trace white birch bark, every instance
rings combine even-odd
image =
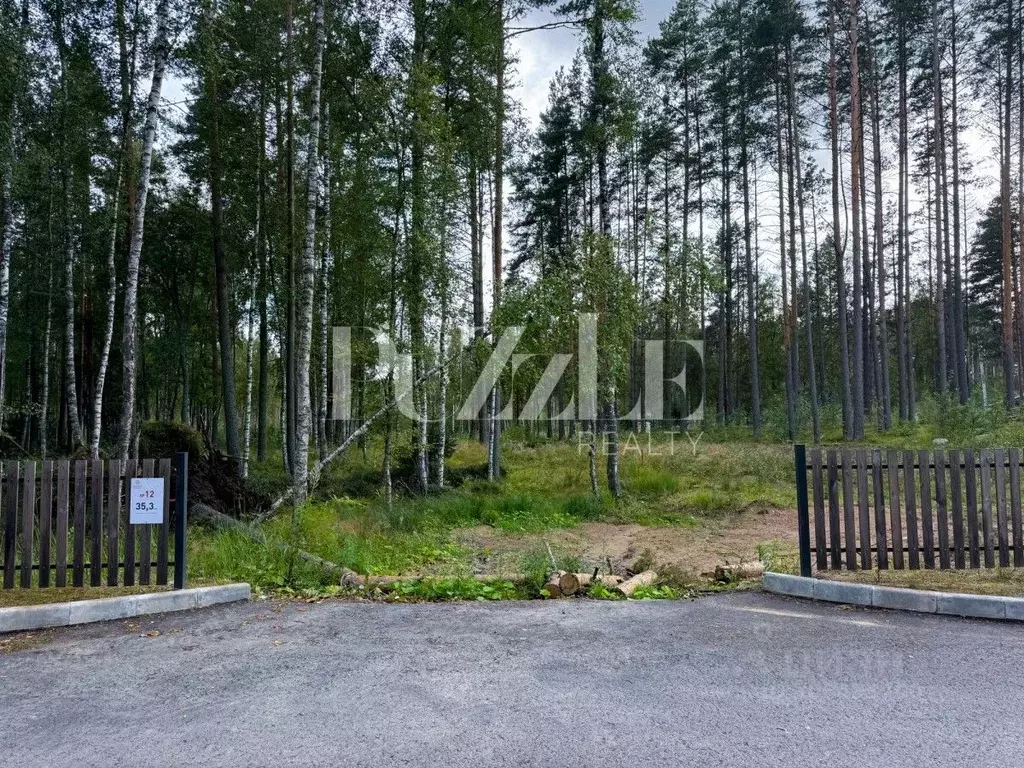
[[[314,259],[316,240],[316,218],[319,189],[319,156],[320,102],[322,79],[323,54],[325,43],[324,14],[324,0],[317,0],[315,12],[316,49],[312,80],[312,95],[310,110],[309,154],[307,172],[307,200],[306,237],[298,278],[298,328],[296,348],[295,384],[298,404],[296,418],[296,449],[293,465],[294,502],[300,503],[307,497],[309,476],[309,447],[312,422],[312,408],[310,388],[310,371],[314,282]]]
[[[438,487],[442,489],[445,487],[447,422],[448,376],[448,371],[444,361],[447,355],[446,335],[447,331],[447,288],[443,287],[439,348],[439,357],[442,367],[440,374],[439,389],[439,427],[437,477]]]
[[[0,430],[3,426],[6,403],[6,370],[7,332],[10,298],[10,267],[14,236],[14,223],[12,191],[15,139],[15,126],[14,111],[12,107],[8,150],[6,156],[2,173],[0,196],[0,204],[3,210],[3,220],[0,232]]]
[[[75,356],[75,291],[74,284],[75,252],[74,223],[71,208],[71,192],[70,167],[64,170],[64,200],[65,294],[65,389],[70,435],[72,446],[76,447],[83,444],[81,425],[79,418]]]
[[[0,207],[3,211],[3,219],[0,223],[0,430],[3,430],[6,402],[6,384],[7,332],[9,316],[10,294],[10,267],[13,250],[14,233],[13,190],[13,178],[18,118],[17,93],[10,104],[9,118],[8,149],[5,156],[3,168],[0,174]],[[28,5],[27,0],[23,0],[19,33],[18,56],[18,72],[15,88],[20,90],[25,67],[24,51],[29,22]]]
[[[170,46],[168,38],[168,0],[159,0],[156,11],[157,25],[154,43],[154,63],[152,83],[148,100],[134,225],[129,250],[124,302],[124,325],[122,351],[123,357],[123,403],[119,439],[116,455],[121,460],[127,460],[133,444],[133,431],[135,404],[137,349],[137,298],[147,196],[148,196],[152,156],[159,119],[159,102]]]
[[[326,453],[327,409],[328,389],[328,339],[330,315],[330,298],[329,283],[333,265],[331,203],[332,167],[329,154],[329,105],[325,105],[324,112],[325,155],[324,164],[324,201],[325,237],[321,269],[320,292],[320,371],[317,439],[319,456],[323,457]]]
[[[246,350],[246,384],[243,419],[243,435],[241,472],[243,478],[247,478],[249,468],[252,425],[252,404],[254,369],[254,345],[253,341],[254,327],[254,308],[256,300],[256,272],[254,267],[250,280],[250,300],[247,315]],[[257,202],[257,220],[259,217],[259,208]],[[257,233],[260,228],[257,224]]]
[[[107,257],[107,265],[109,280],[107,299],[107,315],[98,367],[93,403],[92,428],[90,435],[90,455],[94,460],[99,458],[99,447],[102,428],[102,410],[104,391],[114,328],[117,284],[115,260],[120,198],[122,183],[124,156],[123,152],[118,162],[117,178],[112,203],[112,218],[110,239]]]
[[[48,286],[47,311],[44,335],[43,364],[41,394],[41,403],[39,427],[40,437],[40,447],[41,455],[44,460],[48,458],[48,410],[50,395],[50,365],[52,332],[53,288],[53,267],[52,262],[49,269]]]
[[[429,433],[428,410],[428,393],[426,385],[420,388],[420,398],[419,447],[419,481],[422,492],[426,494],[429,490]]]

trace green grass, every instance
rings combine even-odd
[[[891,587],[984,595],[1015,596],[1024,595],[1024,569],[1004,568],[956,571],[920,570],[882,571],[876,569],[869,571],[847,572],[830,572],[819,574],[819,578],[874,584]]]
[[[0,608],[67,602],[134,595],[165,591],[171,587],[161,586],[143,586],[125,587],[84,587],[40,588],[0,590]],[[198,584],[190,584],[187,586],[201,586]]]
[[[190,545],[190,578],[208,580],[242,579],[266,589],[320,589],[337,582],[336,576],[296,556],[300,549],[365,575],[427,575],[456,578],[472,575],[475,554],[453,544],[453,530],[486,526],[513,536],[572,529],[590,521],[657,526],[699,526],[702,520],[742,509],[753,504],[793,506],[791,452],[786,446],[741,444],[717,445],[700,443],[695,451],[685,438],[657,436],[640,441],[645,453],[629,452],[620,462],[625,496],[616,501],[605,492],[597,496],[591,494],[587,447],[574,442],[506,445],[504,453],[506,474],[498,483],[481,480],[486,459],[482,445],[463,441],[450,459],[451,475],[462,483],[456,488],[426,497],[398,494],[389,510],[369,478],[379,471],[379,446],[370,443],[366,460],[357,449],[322,480],[316,498],[291,514],[286,510],[264,525],[265,543],[257,543],[235,532],[196,531]],[[541,582],[551,560],[546,548],[522,568],[532,582]],[[575,569],[573,553],[555,552],[560,569]],[[273,487],[281,482],[280,468],[272,466],[264,482]],[[599,466],[603,486],[604,457],[600,457]]]

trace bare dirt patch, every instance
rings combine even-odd
[[[572,529],[553,530],[540,534],[514,534],[483,526],[459,530],[454,533],[455,540],[463,546],[479,552],[477,571],[492,573],[513,573],[520,570],[523,557],[545,549],[548,543],[557,554],[580,557],[586,569],[599,567],[604,571],[610,562],[615,573],[629,569],[638,557],[649,551],[656,564],[670,564],[695,575],[710,573],[720,563],[735,563],[756,559],[758,544],[775,541],[784,549],[797,549],[796,511],[765,508],[750,508],[740,512],[701,519],[696,526],[654,527],[600,523],[586,523]]]

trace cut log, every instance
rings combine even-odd
[[[721,582],[733,582],[748,579],[760,578],[764,573],[765,568],[763,563],[759,561],[750,561],[738,564],[721,564],[715,567],[715,580]]]
[[[581,579],[582,574],[578,574],[567,572],[559,576],[559,587],[561,596],[571,596],[576,594],[580,591],[582,586]]]
[[[623,578],[615,575],[600,575],[595,579],[592,573],[564,573],[559,580],[559,585],[563,596],[569,596],[584,592],[594,583],[598,583],[609,589],[614,589],[623,582]]]
[[[617,586],[617,590],[624,596],[629,597],[637,588],[654,584],[657,579],[657,572],[649,570],[636,575]]]
[[[562,596],[561,581],[562,576],[566,575],[565,572],[557,571],[552,573],[543,589],[546,591],[549,598],[558,598]]]

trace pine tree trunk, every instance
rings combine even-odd
[[[497,0],[496,17],[499,25],[497,50],[495,108],[494,185],[492,234],[493,303],[492,314],[496,313],[501,303],[503,275],[504,193],[505,136],[505,81],[507,64],[505,45],[505,0]],[[501,477],[500,442],[501,423],[499,417],[501,397],[497,384],[492,392],[492,411],[489,430],[488,476],[495,480]]]
[[[217,64],[217,53],[213,48],[216,43],[211,41],[207,70],[204,74],[205,84],[212,113],[209,153],[209,179],[211,203],[211,229],[215,276],[216,305],[220,358],[221,390],[224,411],[227,454],[237,464],[239,471],[243,472],[242,455],[239,439],[236,397],[234,353],[235,326],[232,320],[232,293],[223,238],[223,199],[221,191],[222,175],[221,148],[221,121],[220,70]],[[211,17],[206,20],[207,34],[212,35],[212,27],[218,20]]]
[[[877,48],[872,58],[872,85],[870,93],[873,124],[872,136],[873,144],[874,222],[874,252],[877,277],[878,313],[877,321],[878,357],[880,369],[880,387],[878,392],[882,430],[888,431],[892,424],[887,315],[886,304],[886,272],[885,268],[881,136],[881,118],[879,102],[879,96],[881,73],[879,69]]]
[[[307,177],[307,198],[305,246],[298,276],[297,314],[299,321],[296,346],[295,385],[297,389],[296,448],[293,464],[294,501],[298,504],[305,500],[308,490],[309,443],[312,424],[312,410],[310,388],[310,369],[315,261],[317,202],[320,190],[319,157],[320,106],[325,35],[324,0],[317,0],[315,8],[316,47],[311,87],[310,124]]]
[[[117,454],[119,460],[126,460],[132,448],[136,382],[137,326],[137,305],[140,264],[146,205],[149,188],[153,149],[159,118],[159,100],[170,47],[167,36],[167,26],[168,0],[159,0],[156,13],[157,29],[154,41],[154,65],[151,88],[148,100],[134,225],[129,248],[127,275],[124,296],[124,330],[122,349],[124,379],[122,415]]]
[[[840,203],[840,164],[839,141],[836,33],[836,0],[829,0],[828,10],[829,64],[829,125],[832,173],[831,178],[832,211],[833,215],[832,242],[836,260],[837,298],[837,320],[839,336],[840,377],[844,434],[847,439],[853,439],[853,408],[852,385],[850,377],[849,339],[845,263],[845,242],[841,242],[842,226]]]
[[[808,270],[804,185],[800,151],[801,142],[796,101],[796,76],[791,41],[787,45],[790,115],[793,137],[793,174],[795,178],[797,208],[799,217],[800,243],[807,352],[808,388],[811,408],[813,441],[817,445],[821,440],[821,425],[814,339],[814,328]],[[793,296],[794,306],[796,302],[794,286]],[[795,263],[795,252],[792,259]]]
[[[1011,187],[1012,128],[1013,72],[1013,35],[1009,33],[1014,29],[1013,7],[1012,0],[1006,0],[1007,11],[1006,48],[1003,58],[1005,63],[1005,79],[1002,85],[1003,104],[1002,108],[1000,181],[1002,252],[1002,355],[1005,405],[1008,410],[1015,406],[1015,363],[1013,333],[1013,266]]]
[[[940,20],[938,0],[933,0],[932,72],[933,102],[933,138],[935,170],[935,230],[934,252],[936,285],[935,304],[935,312],[937,347],[937,390],[940,397],[947,392],[948,376],[947,340],[946,336],[947,322],[945,307],[944,264],[943,244],[942,177],[945,160],[944,155],[944,132],[942,116],[942,97],[941,62],[939,46],[940,36]]]
[[[863,150],[863,138],[861,128],[861,112],[858,27],[859,0],[852,0],[849,12],[849,27],[851,66],[850,93],[851,97],[851,189],[853,242],[852,250],[854,333],[852,398],[853,402],[853,439],[862,439],[864,435],[864,417],[865,409],[864,386],[864,322],[862,299],[861,226],[861,157]]]
[[[953,226],[953,318],[955,333],[956,363],[959,400],[961,404],[966,404],[970,397],[970,377],[967,356],[966,327],[962,271],[961,240],[960,165],[959,110],[958,97],[957,6],[955,1],[950,3],[952,12],[951,27],[953,31],[951,37],[951,119]],[[1019,136],[1024,136],[1024,131],[1019,131]]]
[[[797,394],[795,382],[793,348],[794,342],[790,317],[792,310],[790,305],[796,297],[789,296],[787,275],[788,269],[785,195],[787,162],[783,144],[783,128],[784,122],[782,101],[779,84],[776,84],[775,92],[776,110],[776,145],[778,189],[779,240],[782,302],[783,343],[786,366],[785,378],[788,438],[795,441],[797,432]]]
[[[750,214],[749,141],[747,122],[746,85],[741,82],[741,108],[739,113],[740,125],[740,163],[742,171],[744,230],[744,253],[747,282],[747,323],[750,364],[751,418],[754,439],[760,439],[762,425],[757,306],[758,281],[754,269],[751,244],[752,230]],[[739,58],[743,59],[742,44]],[[684,237],[684,251],[687,246]],[[686,215],[684,203],[684,223]]]

